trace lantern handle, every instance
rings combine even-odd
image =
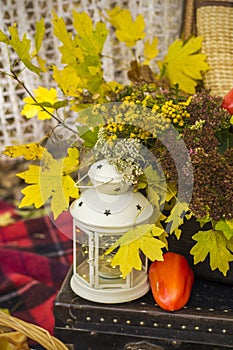
[[[102,183],[97,184],[92,186],[88,185],[84,186],[86,185],[79,185],[79,183],[87,177],[88,177],[88,174],[86,174],[78,180],[75,184],[74,187],[79,188],[95,188],[101,186],[110,182],[114,179],[112,178]]]

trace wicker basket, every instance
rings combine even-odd
[[[5,340],[9,342],[12,346],[12,350],[25,350],[30,349],[27,342],[27,339],[31,339],[36,343],[48,350],[69,350],[61,341],[54,337],[49,334],[49,332],[35,325],[26,322],[9,315],[1,311],[0,312],[0,340]],[[5,332],[1,333],[1,328]]]
[[[211,68],[205,75],[204,82],[205,87],[210,90],[210,94],[217,96],[224,97],[229,90],[233,87],[233,6],[233,0],[187,0],[186,5],[184,31],[185,38],[192,34],[196,34],[203,37],[202,53],[206,54],[208,63]]]
[[[26,32],[29,38],[34,34],[35,22],[45,17],[46,33],[45,43],[42,54],[49,64],[58,62],[59,58],[58,41],[52,35],[53,29],[51,23],[52,10],[55,10],[58,15],[63,17],[66,23],[70,23],[70,17],[73,9],[86,12],[93,18],[94,22],[100,20],[100,12],[111,6],[118,6],[129,8],[133,17],[139,14],[145,15],[148,39],[157,36],[159,39],[159,46],[160,54],[158,60],[166,53],[168,45],[176,38],[180,35],[182,22],[183,0],[155,0],[157,1],[145,0],[141,1],[135,0],[126,1],[120,0],[109,2],[106,0],[40,0],[36,1],[22,0],[0,0],[0,17],[1,29],[5,29],[17,22],[20,35]],[[13,82],[9,76],[1,76],[0,91],[0,153],[6,145],[19,144],[29,142],[40,139],[44,132],[45,121],[39,121],[35,118],[27,120],[20,116],[20,112],[24,95],[23,89]],[[106,81],[115,80],[125,83],[127,74],[120,66],[115,63],[123,61],[129,62],[133,57],[133,53],[128,50],[125,45],[120,45],[115,42],[112,30],[104,48],[104,53],[108,56],[115,57],[114,61],[106,57],[103,61],[103,66]],[[50,87],[51,83],[48,75],[43,80],[25,69],[21,74],[21,79],[31,91],[40,85]],[[9,53],[7,47],[1,43],[0,46],[0,69],[6,71],[10,72],[9,61]],[[142,48],[138,47],[139,53]]]

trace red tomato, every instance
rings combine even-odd
[[[154,261],[151,265],[149,269],[149,279],[152,292],[154,299],[159,306],[165,310],[172,311],[178,310],[185,306],[188,301],[190,297],[191,292],[194,280],[194,274],[185,257],[179,254],[171,252],[166,252],[163,256],[165,261]]]
[[[222,103],[221,107],[225,109],[231,114],[233,115],[233,87],[225,96]]]

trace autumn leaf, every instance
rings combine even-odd
[[[81,90],[82,86],[85,86],[85,82],[83,85],[82,79],[79,76],[78,77],[74,68],[70,66],[65,67],[63,70],[58,70],[57,66],[53,66],[53,77],[54,79],[57,83],[59,87],[63,92],[66,95],[75,97],[79,97],[80,95]]]
[[[83,146],[87,148],[93,148],[95,145],[98,139],[99,127],[90,128],[90,127],[86,125],[81,125],[83,126],[77,126],[77,129],[79,134],[83,141],[84,141]]]
[[[147,193],[148,199],[152,205],[156,208],[159,208],[160,206],[160,198],[157,192],[152,186],[148,186]]]
[[[82,50],[85,55],[89,55],[99,57],[102,52],[103,46],[105,42],[108,32],[106,28],[106,24],[101,21],[97,22],[95,26],[93,26],[92,19],[86,12],[80,13],[76,11],[73,11],[73,24],[76,31],[80,40],[78,40],[79,46]],[[99,63],[99,58],[98,61]]]
[[[128,78],[133,82],[143,82],[150,83],[155,82],[156,78],[156,76],[155,74],[148,65],[142,64],[144,65],[140,65],[138,61],[135,60],[130,62],[130,67],[131,67],[127,74],[128,74]]]
[[[16,24],[14,24],[14,25],[8,28],[10,36],[10,38],[7,43],[7,44],[11,45],[14,50],[17,54],[20,59],[28,69],[35,73],[40,74],[42,71],[40,67],[35,66],[32,62],[33,55],[30,52],[31,46],[31,42],[26,36],[24,33],[22,39],[20,39],[18,31]]]
[[[143,63],[143,64],[148,65],[150,62],[152,60],[158,55],[159,51],[157,48],[158,42],[158,38],[156,37],[154,37],[151,43],[149,40],[145,41],[144,46],[143,56],[145,60]]]
[[[35,100],[31,97],[25,97],[23,100],[25,104],[21,112],[21,114],[27,117],[27,118],[31,118],[37,115],[39,120],[51,119],[51,114],[53,114],[54,110],[54,108],[49,107],[45,107],[45,111],[40,105],[40,104],[44,103],[44,107],[48,102],[48,106],[52,105],[57,102],[58,102],[57,93],[56,89],[52,88],[49,90],[46,88],[40,86],[36,89],[33,90],[35,98]],[[46,112],[47,109],[48,112]]]
[[[68,175],[77,170],[79,163],[79,151],[77,148],[73,147],[74,148],[68,148],[68,152],[67,150],[68,156],[61,160],[62,164],[62,170],[64,175]]]
[[[40,21],[36,23],[35,39],[35,44],[36,52],[38,53],[40,51],[42,44],[45,33],[44,17],[43,19],[42,17]]]
[[[232,238],[233,236],[233,220],[226,220],[222,219],[218,221],[215,226],[215,229],[223,232],[225,236],[228,240]]]
[[[164,204],[165,199],[167,190],[167,187],[166,180],[163,173],[153,168],[152,165],[151,165],[144,169],[144,174],[147,180],[148,186],[148,193],[150,200],[152,200],[152,203],[156,204],[160,206]],[[154,202],[152,199],[154,198]]]
[[[44,155],[42,166],[30,165],[28,170],[17,174],[21,178],[29,185],[22,190],[24,196],[20,204],[20,208],[33,205],[37,208],[39,208],[43,205],[51,198],[51,209],[55,219],[60,215],[62,211],[67,210],[69,206],[69,201],[70,197],[75,198],[79,198],[79,192],[75,185],[74,181],[69,174],[77,169],[79,164],[79,153],[77,149],[69,148],[67,157],[60,160],[55,160],[47,150]]]
[[[35,35],[34,39],[35,43],[35,55],[40,68],[43,72],[45,72],[47,71],[46,64],[46,60],[42,59],[39,55],[39,52],[42,46],[43,41],[46,29],[45,30],[44,18],[43,18],[38,22],[36,22]]]
[[[2,42],[6,44],[9,44],[9,39],[7,35],[0,29],[0,42]]]
[[[54,16],[53,23],[55,36],[59,39],[62,44],[59,48],[62,55],[61,62],[66,66],[60,70],[55,66],[53,66],[54,74],[54,78],[62,89],[65,94],[75,96],[80,93],[79,89],[86,89],[92,93],[101,90],[101,86],[104,82],[101,57],[102,51],[108,32],[106,28],[106,24],[98,21],[94,27],[91,17],[86,13],[80,13],[73,10],[72,15],[73,25],[75,33],[68,32],[66,25],[63,18],[59,18],[55,13]]]
[[[135,22],[133,19],[129,10],[127,9],[121,9],[117,6],[114,10],[107,11],[109,18],[110,23],[116,28],[116,30],[115,34],[119,41],[123,42],[129,47],[131,47],[135,45],[138,40],[142,40],[145,36],[145,31],[144,33],[145,26],[144,19],[142,15],[141,14],[136,17]]]
[[[164,58],[162,65],[160,63],[161,74],[167,76],[169,80],[171,85],[179,84],[180,89],[188,93],[193,94],[195,93],[195,88],[198,81],[203,79],[203,74],[210,68],[206,61],[206,55],[200,53],[202,45],[202,37],[192,37],[187,41],[183,42],[180,38],[176,40],[169,46],[167,55]]]
[[[204,261],[209,254],[210,266],[212,270],[218,269],[222,272],[225,277],[229,267],[229,262],[233,261],[233,255],[228,248],[229,242],[225,236],[222,231],[212,230],[207,231],[200,231],[191,237],[197,242],[193,247],[190,252],[194,257],[194,264]]]
[[[68,32],[64,19],[60,17],[54,12],[53,14],[53,18],[52,22],[53,26],[54,34],[57,38],[63,45],[59,47],[59,49],[62,55],[61,59],[61,63],[66,64],[73,67],[77,64],[77,59],[82,62],[83,60],[83,55],[82,50],[78,47],[80,46],[76,45],[72,38],[72,33]]]
[[[177,187],[176,183],[170,182],[169,183],[167,186],[166,199],[167,203],[168,202],[172,200],[177,194]]]
[[[41,160],[44,154],[45,150],[45,148],[40,145],[40,144],[36,142],[37,143],[30,143],[22,145],[12,146],[6,146],[4,152],[2,153],[12,158],[20,157],[21,156],[25,158],[27,160]]]
[[[165,223],[167,223],[166,228],[166,229],[170,234],[174,233],[179,240],[181,234],[181,230],[179,230],[179,226],[183,223],[184,217],[187,213],[189,210],[187,203],[183,203],[179,201],[177,201],[170,213],[170,214],[166,220]]]
[[[105,253],[105,255],[112,253],[115,249],[119,247],[112,260],[111,265],[114,266],[120,266],[121,273],[124,279],[130,271],[134,268],[141,271],[142,265],[140,254],[141,250],[151,261],[158,260],[163,260],[162,249],[166,245],[159,239],[154,237],[158,237],[164,233],[164,229],[158,227],[154,224],[146,224],[144,225],[137,226],[127,232],[117,240],[113,246],[108,249]]]

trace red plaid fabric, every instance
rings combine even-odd
[[[54,323],[53,310],[53,304],[57,293],[72,263],[72,220],[70,214],[67,212],[55,223],[47,216],[40,218],[24,220],[16,216],[16,222],[5,227],[0,227],[0,308],[7,308],[15,316],[28,322],[39,325],[53,334]],[[5,202],[0,202],[0,215],[9,211],[14,215],[14,208]]]

